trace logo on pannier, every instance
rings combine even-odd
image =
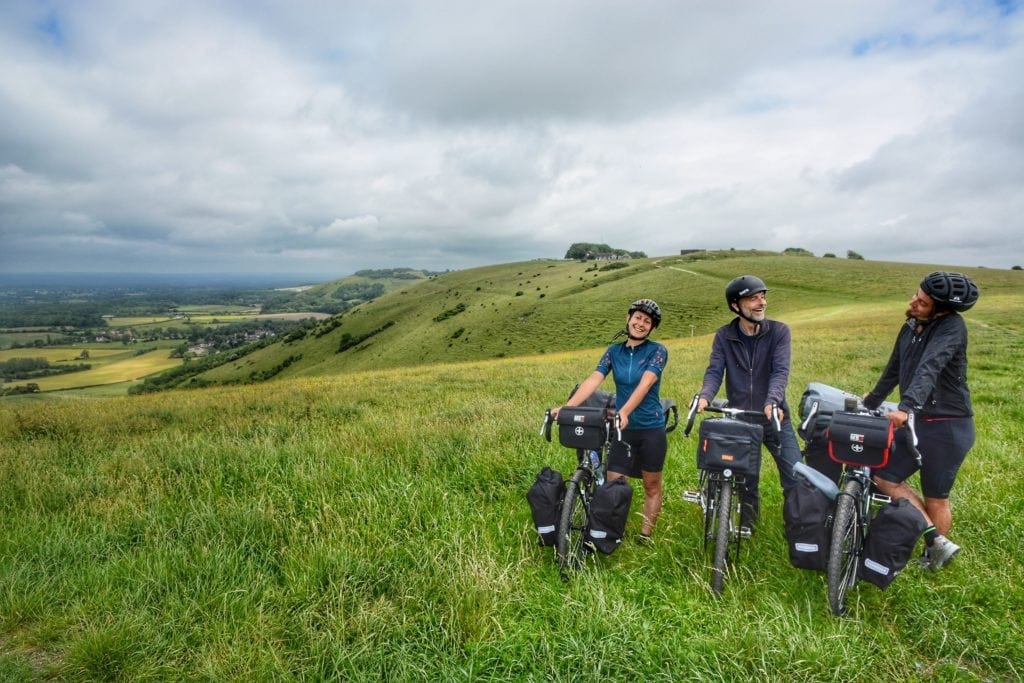
[[[573,420],[576,422],[585,422],[586,418],[586,416],[581,414],[576,414],[578,415],[573,415]]]
[[[734,460],[735,458],[732,454],[724,453],[720,456],[720,460],[730,462]]]
[[[581,437],[585,434],[585,430],[583,426],[576,426],[574,430],[574,434],[579,437]]]
[[[865,434],[850,433],[849,438],[850,442],[864,443],[865,439]]]

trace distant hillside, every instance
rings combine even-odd
[[[781,319],[815,320],[815,309],[833,309],[842,304],[889,303],[898,319],[901,303],[909,299],[923,274],[939,266],[785,255],[775,253],[726,251],[611,262],[544,260],[489,266],[419,279],[244,356],[236,357],[183,382],[187,386],[345,373],[355,371],[518,356],[603,347],[624,324],[626,308],[635,298],[652,297],[661,305],[665,316],[655,338],[666,339],[708,335],[731,317],[724,303],[724,285],[735,276],[752,272],[769,283],[769,316]],[[1023,274],[1018,271],[959,268],[977,279],[985,295],[1018,292]],[[857,321],[831,318],[821,320],[844,334],[854,334]]]
[[[299,290],[291,289],[280,290],[266,300],[262,312],[300,312],[313,311],[334,314],[340,313],[387,293],[440,274],[435,272],[405,268],[362,270],[350,276]]]

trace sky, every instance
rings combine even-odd
[[[539,258],[562,258],[572,243],[591,242],[662,257],[687,249],[801,249],[845,258],[851,250],[869,259],[1005,269],[1024,262],[1024,0],[829,0],[419,0],[309,1],[9,0],[0,8],[0,272],[297,273],[338,278],[364,268],[458,269]]]

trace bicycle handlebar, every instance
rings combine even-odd
[[[715,401],[704,408],[704,412],[712,412],[726,415],[734,418],[742,415],[752,417],[765,418],[765,414],[759,411],[735,408],[731,408],[726,405],[720,405]],[[699,406],[700,397],[699,393],[694,395],[687,414],[687,422],[684,432],[684,436],[690,436]],[[781,433],[781,415],[777,404],[772,403],[772,411],[771,424],[777,434]]]
[[[905,438],[905,445],[920,467],[923,457],[917,447],[918,441],[915,425],[915,412],[907,411]],[[812,434],[817,421],[820,404],[819,400],[814,400],[804,420],[800,426],[800,431],[804,434]],[[856,409],[848,412],[863,412],[881,417],[887,414],[880,409],[868,410],[864,409],[856,410],[857,406],[850,406]]]

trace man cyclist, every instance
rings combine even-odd
[[[929,525],[925,532],[925,549],[919,564],[926,569],[937,570],[948,564],[961,548],[947,538],[952,522],[949,495],[959,469],[975,440],[972,402],[967,382],[967,327],[960,313],[971,308],[979,298],[979,289],[971,279],[961,273],[937,271],[925,276],[908,305],[905,324],[901,327],[888,362],[874,389],[864,396],[865,407],[877,408],[898,383],[900,391],[898,409],[887,414],[896,427],[905,426],[909,411],[915,412],[915,429],[922,460],[920,466],[898,437],[886,467],[874,472],[874,479],[880,490],[894,499],[905,497],[923,512]],[[919,469],[923,500],[905,481]]]
[[[791,357],[791,336],[789,328],[783,323],[765,318],[767,285],[761,279],[752,275],[744,275],[729,281],[725,291],[727,304],[736,317],[716,331],[698,402],[698,412],[702,412],[715,397],[724,379],[726,386],[726,396],[730,407],[764,412],[764,443],[775,458],[779,471],[781,485],[784,491],[797,484],[791,468],[801,457],[786,399]],[[760,507],[759,480],[758,476],[748,479],[741,496],[741,526],[753,531],[758,520]],[[770,423],[773,404],[781,411],[781,432],[778,440]]]
[[[644,489],[643,518],[640,542],[648,542],[662,507],[663,492],[662,473],[667,451],[666,418],[660,402],[660,380],[668,358],[667,349],[661,344],[649,339],[649,335],[661,323],[661,308],[652,299],[639,299],[629,306],[626,319],[626,342],[611,344],[603,355],[593,373],[582,382],[567,402],[566,406],[579,406],[589,398],[609,373],[613,374],[615,385],[615,404],[619,415],[623,441],[630,445],[631,452],[618,442],[612,444],[607,468],[609,481],[624,477],[641,477]],[[551,411],[557,419],[557,408]]]

